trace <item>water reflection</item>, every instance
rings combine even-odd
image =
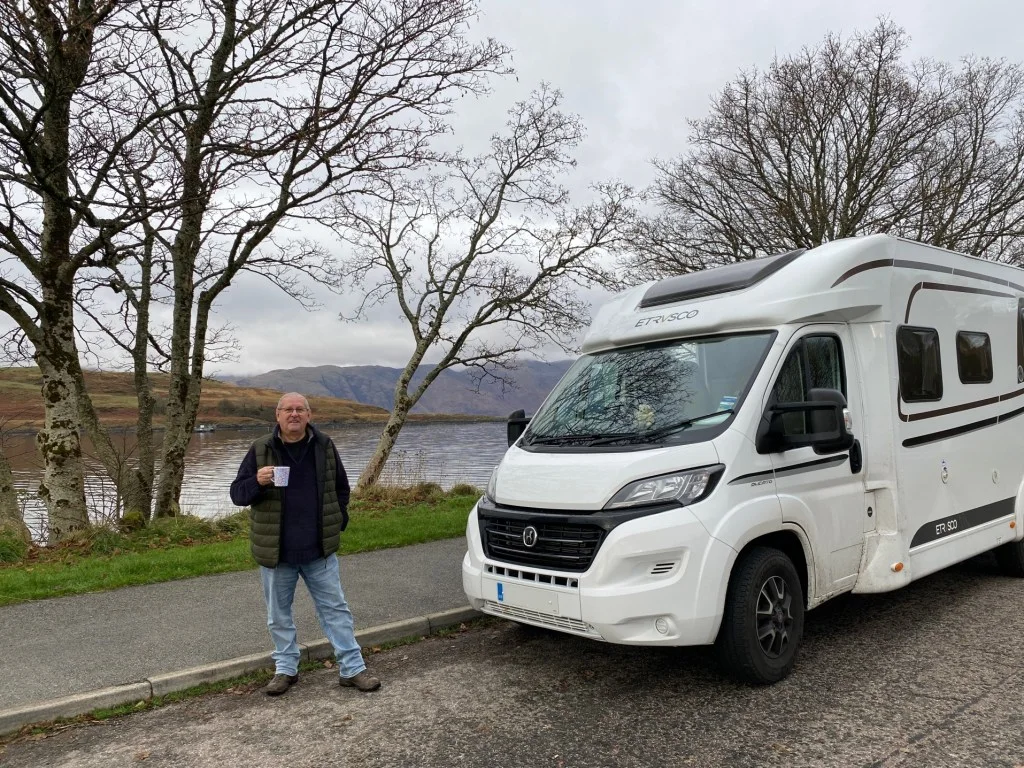
[[[402,430],[381,481],[391,484],[409,484],[422,481],[435,482],[446,488],[463,481],[484,488],[494,466],[499,462],[507,447],[504,422],[475,422],[471,423],[409,423]],[[221,515],[236,510],[228,495],[228,489],[251,442],[260,435],[260,431],[220,429],[214,432],[194,434],[186,456],[186,470],[181,501],[184,510],[205,517]],[[24,506],[26,522],[36,532],[44,518],[44,508],[35,495],[42,472],[33,437],[28,435],[7,435],[3,446],[12,466],[15,488]],[[323,430],[335,441],[353,484],[371,456],[380,432],[381,424],[327,427]],[[94,458],[86,457],[86,494],[90,507],[100,517],[108,516],[115,506],[113,485]],[[120,444],[128,454],[132,449],[131,434],[121,437]]]

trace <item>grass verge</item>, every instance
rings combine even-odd
[[[0,606],[28,601],[249,569],[256,567],[249,552],[247,515],[240,513],[216,522],[188,516],[152,524],[137,531],[124,533],[97,528],[62,546],[33,548],[22,560],[0,566]],[[446,492],[435,485],[425,484],[406,489],[380,489],[351,500],[349,527],[342,536],[341,555],[404,546],[460,536],[464,534],[467,514],[481,492],[465,484]]]

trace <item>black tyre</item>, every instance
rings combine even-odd
[[[787,676],[793,668],[803,632],[805,605],[801,582],[789,557],[779,550],[759,546],[745,554],[733,570],[728,587],[722,624],[716,642],[716,649],[720,662],[729,673],[744,681],[759,684],[775,683]]]
[[[1018,541],[1014,541],[997,547],[994,551],[999,569],[1005,575],[1017,577],[1024,577],[1024,542]]]

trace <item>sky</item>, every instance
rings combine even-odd
[[[816,44],[829,32],[845,35],[872,27],[885,15],[911,35],[910,59],[926,57],[955,62],[968,54],[1018,60],[1024,56],[1020,45],[1024,6],[1015,0],[899,0],[864,0],[842,3],[829,0],[736,0],[726,3],[685,0],[483,0],[475,35],[494,37],[512,48],[515,76],[494,83],[491,95],[461,101],[454,123],[454,139],[468,150],[483,148],[489,136],[503,124],[506,109],[545,80],[564,93],[564,109],[580,114],[587,128],[587,138],[577,153],[578,166],[568,184],[577,202],[586,202],[589,183],[615,178],[642,188],[654,181],[651,159],[676,157],[686,149],[687,120],[705,116],[711,97],[742,70],[765,67],[774,59]],[[230,289],[220,302],[219,318],[232,324],[242,349],[238,362],[213,367],[238,374],[307,365],[405,365],[412,349],[411,332],[392,307],[379,307],[366,322],[348,323],[338,320],[338,312],[353,306],[353,296],[322,295],[323,308],[306,313],[266,283],[253,277]],[[587,297],[595,307],[608,296],[595,291]],[[543,352],[549,360],[565,357],[558,349]]]
[[[493,83],[492,94],[459,102],[452,139],[470,151],[484,148],[490,135],[502,127],[507,109],[545,80],[564,93],[563,107],[582,116],[588,136],[576,155],[579,165],[568,183],[576,203],[587,203],[589,183],[617,178],[642,189],[654,180],[653,158],[675,158],[686,149],[687,120],[705,116],[711,97],[742,70],[767,67],[775,55],[783,56],[816,44],[829,32],[846,35],[873,27],[882,15],[908,30],[912,41],[908,58],[928,57],[953,62],[968,55],[1024,60],[1020,31],[1024,26],[1024,5],[1017,0],[859,0],[853,3],[830,0],[738,0],[720,3],[687,0],[480,0],[481,13],[471,35],[494,37],[512,48],[515,75]],[[339,312],[353,309],[357,296],[320,293],[321,309],[308,313],[264,279],[244,275],[218,301],[215,322],[231,324],[241,348],[237,362],[210,365],[208,373],[254,374],[274,369],[323,364],[404,366],[412,350],[411,332],[394,307],[377,307],[366,322],[348,323],[338,319]],[[596,305],[608,297],[596,291],[586,297]],[[547,359],[566,357],[560,350],[549,349]]]

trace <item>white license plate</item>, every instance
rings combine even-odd
[[[519,584],[496,580],[491,580],[491,586],[493,599],[500,604],[553,615],[559,615],[558,593],[540,588],[524,586]]]

